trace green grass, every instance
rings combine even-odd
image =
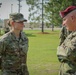
[[[27,60],[28,68],[30,75],[58,75],[59,67],[60,64],[59,63],[56,55],[57,47],[59,43],[59,31],[55,31],[53,32],[49,30],[45,31],[46,32],[50,33],[48,34],[40,34],[41,31],[35,30],[27,30],[25,31],[29,39],[29,44],[28,59]]]

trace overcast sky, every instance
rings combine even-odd
[[[12,12],[18,12],[18,3],[19,5],[18,0],[0,0],[0,3],[2,3],[0,10],[0,17],[1,19],[5,19],[9,18],[9,14],[11,13],[11,4],[13,4],[12,8]],[[28,5],[27,5],[25,0],[22,0],[21,3],[22,6],[20,12],[25,15],[24,16],[27,20],[28,18],[29,13],[28,10]]]

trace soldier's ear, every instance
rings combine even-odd
[[[76,21],[75,20],[75,16],[73,14],[71,17],[72,22]]]

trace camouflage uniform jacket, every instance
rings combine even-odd
[[[0,55],[2,59],[2,70],[6,69],[4,70],[10,70],[10,71],[14,70],[21,69],[22,65],[26,65],[26,56],[28,49],[28,39],[23,31],[22,33],[21,31],[21,35],[19,39],[16,38],[14,34],[15,33],[9,32],[5,34],[0,38]]]
[[[66,38],[72,31],[69,31],[65,28],[67,27],[62,27],[60,34],[60,44],[58,45],[61,45],[64,41]]]
[[[64,70],[68,71],[66,72],[71,71],[75,71],[76,73],[76,31],[74,32],[73,32],[69,35],[68,36],[65,40],[57,49],[57,55],[60,62],[63,63],[63,62],[67,64],[68,65],[64,66],[65,69]]]

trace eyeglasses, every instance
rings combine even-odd
[[[21,21],[20,22],[16,22],[16,23],[20,23],[21,24],[25,22]]]

